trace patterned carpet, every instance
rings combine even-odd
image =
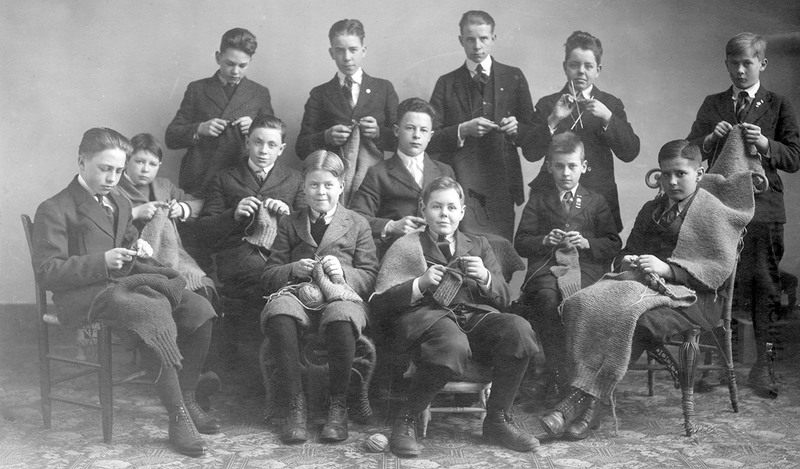
[[[0,344],[0,468],[346,468],[487,468],[510,467],[564,468],[645,468],[800,467],[800,370],[797,365],[800,354],[796,343],[783,344],[775,370],[783,391],[776,401],[756,398],[746,386],[740,386],[740,413],[732,413],[725,388],[696,396],[700,433],[691,439],[683,436],[680,394],[665,374],[658,377],[655,397],[647,397],[645,374],[630,372],[616,393],[619,431],[615,432],[610,414],[605,416],[602,426],[583,442],[545,442],[537,453],[517,453],[483,443],[480,433],[480,421],[472,416],[434,415],[419,459],[397,459],[389,453],[368,453],[363,446],[367,436],[379,432],[388,434],[386,402],[375,402],[378,423],[371,425],[350,424],[350,437],[345,443],[332,445],[314,442],[292,447],[281,445],[273,429],[262,423],[263,398],[259,394],[259,378],[254,364],[246,363],[220,372],[225,381],[224,393],[213,397],[213,412],[224,424],[221,434],[206,437],[211,452],[204,458],[192,459],[176,454],[167,445],[167,418],[149,385],[127,385],[115,388],[114,444],[103,444],[98,413],[62,404],[55,404],[52,430],[43,429],[39,408],[36,347],[33,333],[15,334],[6,329]],[[528,426],[543,409],[524,397],[518,400],[516,418]],[[89,378],[67,389],[70,395],[89,397],[97,385]],[[131,370],[130,353],[115,353],[115,374]],[[745,380],[747,367],[740,368],[739,381]],[[314,434],[315,438],[322,420],[315,418]]]

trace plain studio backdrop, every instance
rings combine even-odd
[[[784,0],[753,2],[722,0],[697,1],[548,0],[460,1],[313,1],[309,0],[235,1],[4,1],[0,27],[1,61],[0,122],[0,305],[34,303],[31,267],[18,215],[33,214],[38,204],[66,186],[77,170],[77,148],[83,132],[93,126],[111,127],[128,136],[147,131],[162,139],[189,82],[212,75],[216,69],[214,58],[222,33],[233,27],[246,27],[256,35],[259,43],[247,76],[269,88],[275,113],[289,125],[286,159],[297,163],[293,148],[310,88],[331,79],[336,69],[327,52],[329,25],[342,18],[358,18],[365,24],[367,55],[363,65],[366,73],[391,80],[401,99],[416,96],[429,100],[436,78],[464,63],[463,51],[457,41],[459,16],[468,9],[484,9],[495,17],[497,39],[493,55],[498,61],[520,67],[527,77],[534,103],[543,96],[558,91],[565,82],[562,66],[564,41],[575,30],[588,31],[603,40],[604,52],[598,86],[623,100],[632,126],[641,139],[641,153],[633,163],[615,162],[626,238],[641,205],[656,194],[644,185],[644,174],[656,165],[656,155],[663,142],[686,137],[703,98],[731,86],[723,64],[725,41],[740,31],[754,31],[769,38],[768,65],[761,84],[790,98],[796,110],[800,110],[800,3]],[[785,270],[800,275],[800,175],[785,175],[787,211]],[[166,152],[160,174],[175,181],[183,150]],[[531,181],[541,165],[523,162],[525,181]]]

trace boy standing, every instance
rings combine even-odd
[[[226,296],[248,300],[257,300],[266,292],[259,279],[270,253],[269,246],[245,240],[248,234],[253,234],[260,222],[267,224],[273,233],[277,228],[277,218],[287,214],[304,206],[303,183],[299,172],[277,160],[285,148],[284,138],[286,129],[284,123],[273,115],[255,119],[246,138],[247,159],[217,175],[208,190],[204,207],[197,224],[204,234],[213,244],[217,276],[222,283],[221,292]]]
[[[323,149],[339,154],[349,166],[350,175],[345,175],[345,187],[343,201],[347,207],[350,198],[355,192],[368,167],[383,159],[383,151],[393,151],[395,142],[391,126],[394,122],[398,98],[393,86],[389,81],[367,75],[362,69],[361,64],[366,54],[364,25],[357,19],[344,19],[332,24],[328,34],[330,43],[329,54],[336,64],[338,71],[332,80],[312,89],[305,108],[300,132],[298,136],[295,149],[298,157],[304,159],[315,150]]]
[[[550,396],[556,398],[566,376],[562,361],[566,352],[564,331],[558,307],[562,300],[579,289],[594,283],[607,271],[611,261],[622,246],[610,208],[603,197],[579,183],[587,168],[583,144],[576,134],[569,131],[553,136],[549,146],[546,164],[555,186],[550,190],[533,192],[524,210],[515,238],[515,247],[518,253],[528,259],[528,274],[523,286],[523,303],[526,307],[526,316],[542,342],[547,362],[547,383],[545,389],[552,392]]]
[[[701,147],[703,156],[713,166],[727,136],[736,123],[744,126],[744,138],[752,155],[758,154],[768,182],[766,190],[755,195],[755,214],[746,231],[737,274],[737,287],[748,293],[756,342],[757,360],[749,374],[748,383],[760,396],[777,397],[777,389],[769,375],[767,343],[771,341],[768,330],[778,304],[779,264],[783,254],[784,225],[786,218],[783,197],[783,183],[777,171],[796,172],[800,166],[800,136],[795,115],[789,101],[780,95],[766,90],[760,83],[760,73],[767,69],[766,42],[760,35],[745,32],[734,36],[726,45],[726,66],[733,86],[724,92],[706,97],[698,112],[687,139]]]
[[[179,109],[166,131],[165,141],[168,148],[173,149],[188,148],[180,167],[179,186],[186,191],[202,197],[212,179],[219,171],[237,164],[242,156],[242,149],[252,121],[259,116],[274,115],[269,92],[267,88],[246,78],[245,73],[257,46],[256,37],[249,31],[242,28],[235,28],[226,32],[222,37],[219,50],[215,55],[219,70],[211,77],[192,82],[188,85]]]
[[[522,204],[524,198],[522,176],[516,141],[517,137],[523,137],[533,122],[534,110],[527,82],[520,69],[499,63],[490,55],[496,38],[494,19],[485,11],[466,11],[459,22],[459,41],[466,55],[465,64],[438,79],[430,101],[441,120],[431,140],[429,151],[453,167],[458,180],[464,186],[467,209],[461,230],[477,233],[495,233],[511,241],[514,233],[514,206]]]
[[[422,189],[434,179],[443,176],[455,177],[453,171],[448,165],[432,159],[424,152],[433,134],[434,111],[430,104],[419,98],[410,98],[399,104],[397,112],[399,121],[394,126],[394,133],[398,140],[398,147],[394,156],[368,169],[365,177],[350,207],[369,221],[378,249],[380,257],[396,238],[420,228],[426,222],[419,215],[419,202]]]
[[[539,445],[537,439],[515,425],[511,413],[513,400],[536,346],[530,325],[521,317],[499,311],[508,306],[509,293],[497,260],[487,240],[481,236],[465,234],[457,230],[465,211],[463,189],[450,176],[434,179],[422,192],[421,209],[428,228],[424,231],[412,232],[397,240],[387,252],[378,275],[375,292],[370,300],[373,313],[394,327],[399,345],[411,353],[417,366],[417,371],[409,388],[407,402],[393,425],[390,441],[391,452],[402,457],[418,456],[421,451],[416,441],[416,419],[446,383],[462,374],[469,358],[492,365],[493,386],[483,426],[483,436],[515,451],[531,451]]]

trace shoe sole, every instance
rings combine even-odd
[[[537,439],[536,443],[529,446],[519,446],[515,447],[513,446],[507,445],[498,439],[497,437],[484,435],[484,440],[488,443],[498,445],[503,447],[509,449],[519,452],[530,452],[534,451],[539,448],[540,445],[538,439]]]
[[[422,451],[418,450],[399,451],[394,448],[389,447],[391,451],[396,457],[407,458],[416,457],[420,455]]]

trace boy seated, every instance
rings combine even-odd
[[[562,317],[566,333],[570,391],[566,397],[541,419],[546,436],[584,439],[592,426],[598,400],[614,402],[612,396],[615,386],[623,377],[631,360],[635,360],[644,349],[652,349],[670,337],[696,327],[711,328],[719,322],[722,299],[719,292],[735,266],[738,240],[744,226],[752,215],[752,186],[749,172],[739,172],[741,178],[724,180],[721,174],[707,175],[709,182],[699,189],[698,184],[704,176],[700,149],[684,140],[675,140],[664,145],[658,155],[662,196],[645,204],[639,213],[627,244],[617,265],[623,273],[608,275],[596,283],[565,299],[562,305]]]
[[[85,132],[79,147],[78,174],[66,188],[40,205],[36,213],[33,232],[34,264],[44,287],[52,292],[59,319],[64,325],[80,325],[88,319],[102,321],[116,330],[134,335],[140,339],[146,364],[155,364],[156,390],[169,415],[169,442],[180,453],[197,458],[206,452],[206,445],[197,433],[218,433],[220,424],[201,409],[195,400],[197,382],[208,349],[215,312],[206,299],[184,288],[185,284],[176,271],[146,262],[149,245],[138,238],[138,230],[133,226],[131,203],[114,190],[122,174],[131,146],[127,139],[114,130],[95,127]]]
[[[510,414],[514,398],[532,355],[537,350],[531,326],[521,317],[500,311],[508,306],[509,291],[493,251],[484,237],[457,231],[465,210],[463,188],[451,177],[441,177],[432,181],[422,192],[421,208],[427,227],[424,231],[412,232],[397,240],[389,249],[384,258],[370,303],[376,320],[384,321],[394,328],[400,347],[411,354],[418,369],[409,388],[403,410],[393,424],[390,440],[391,452],[400,457],[418,456],[421,452],[416,440],[416,419],[447,382],[462,375],[470,358],[492,366],[492,389],[483,426],[484,437],[516,451],[531,451],[538,446],[538,440],[517,426]]]
[[[266,292],[259,279],[270,253],[270,247],[275,235],[279,218],[305,206],[302,177],[298,171],[277,160],[287,146],[284,142],[286,127],[281,120],[273,116],[265,116],[255,120],[250,127],[245,143],[248,159],[242,159],[238,165],[227,169],[218,174],[210,186],[201,215],[197,223],[212,246],[221,293],[228,297],[249,300],[257,300]]]
[[[397,109],[398,122],[394,124],[394,133],[398,141],[396,155],[368,169],[366,175],[351,204],[351,209],[368,219],[381,257],[395,239],[424,226],[424,219],[419,216],[419,202],[422,189],[434,179],[443,176],[456,177],[449,165],[433,160],[424,152],[433,133],[433,123],[435,112],[430,104],[420,98],[409,98],[400,103]]]
[[[235,28],[223,33],[215,58],[219,68],[213,76],[192,82],[188,85],[179,109],[167,128],[165,139],[167,147],[171,149],[188,149],[181,162],[179,185],[183,190],[201,197],[215,176],[223,169],[237,165],[240,159],[242,146],[254,119],[274,114],[268,89],[261,85],[248,79],[245,74],[257,47],[256,37],[247,29]]]
[[[140,231],[140,236],[151,244],[154,249],[153,257],[163,265],[179,271],[187,284],[187,288],[213,300],[214,283],[184,249],[174,221],[186,221],[189,217],[197,218],[204,202],[185,192],[174,185],[169,179],[157,176],[163,157],[163,152],[160,144],[151,134],[143,133],[131,137],[132,152],[128,157],[124,171],[117,188],[132,204],[133,223]]]
[[[383,151],[392,151],[395,147],[395,139],[390,126],[395,123],[395,113],[399,99],[390,81],[366,75],[361,65],[366,53],[364,25],[357,19],[344,19],[332,24],[328,35],[330,44],[329,53],[339,69],[333,79],[312,89],[304,110],[301,128],[296,143],[296,154],[302,160],[314,151],[323,149],[339,154],[349,169],[344,176],[345,187],[341,201],[347,206],[369,167],[383,159]]]
[[[576,134],[568,131],[552,137],[545,164],[555,185],[550,189],[532,192],[524,210],[514,241],[517,252],[528,260],[528,272],[522,288],[521,302],[524,306],[524,317],[530,321],[543,346],[546,358],[545,397],[555,398],[563,388],[563,380],[567,377],[562,361],[566,352],[564,331],[558,307],[563,299],[580,289],[596,282],[607,270],[622,244],[616,228],[613,214],[604,197],[579,183],[587,168],[583,144]]]

